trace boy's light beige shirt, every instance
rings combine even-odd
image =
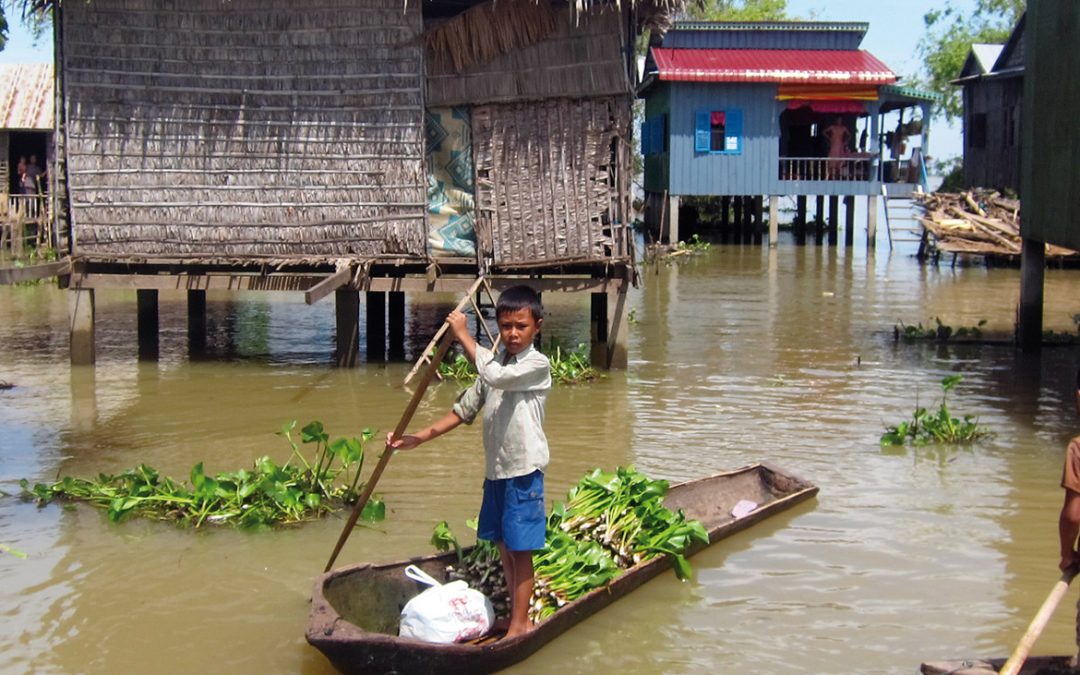
[[[551,383],[549,359],[530,345],[514,357],[502,352],[498,360],[491,350],[477,345],[476,362],[479,375],[475,383],[460,396],[452,410],[466,423],[471,424],[480,410],[484,409],[483,436],[485,455],[485,477],[492,480],[526,475],[536,470],[545,471],[549,460],[549,447],[543,430],[544,408]]]

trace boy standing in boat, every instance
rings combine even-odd
[[[485,456],[485,477],[477,537],[495,542],[499,549],[511,607],[510,624],[505,637],[514,637],[530,630],[528,611],[533,591],[532,551],[544,547],[546,522],[544,510],[544,475],[550,454],[542,426],[547,395],[551,387],[549,360],[531,346],[543,322],[543,309],[536,291],[526,286],[516,286],[503,291],[496,304],[496,318],[503,350],[497,354],[479,345],[468,332],[466,315],[454,310],[446,319],[455,338],[459,341],[467,358],[475,364],[479,375],[475,383],[463,393],[450,412],[425,429],[396,439],[388,433],[387,444],[396,449],[412,449],[465,423],[470,425],[482,409],[484,414],[483,437]]]
[[[1060,561],[1059,568],[1063,572],[1068,569],[1080,567],[1080,554],[1076,547],[1078,535],[1080,531],[1080,435],[1070,441],[1067,447],[1061,483],[1065,491],[1064,501],[1059,518]],[[1076,375],[1076,388],[1074,398],[1078,413],[1080,413],[1080,369]],[[1080,649],[1080,601],[1077,605],[1077,644]],[[1080,655],[1080,650],[1071,660],[1071,665],[1075,666]]]

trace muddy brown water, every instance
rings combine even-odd
[[[1080,426],[1070,396],[1078,355],[1075,347],[1054,347],[1028,358],[1005,346],[895,345],[891,326],[941,318],[946,324],[1010,331],[1020,288],[1016,269],[920,266],[907,250],[805,247],[784,240],[778,249],[716,245],[704,256],[643,269],[643,284],[631,294],[630,366],[588,386],[557,388],[550,397],[546,422],[552,449],[548,499],[557,498],[589,468],[632,464],[652,475],[679,481],[765,459],[820,485],[820,497],[709,548],[693,559],[695,578],[685,584],[666,574],[579,625],[510,672],[594,673],[598,666],[625,673],[914,673],[922,660],[1008,654],[1056,579],[1056,523],[1062,448]],[[285,421],[321,419],[333,435],[393,427],[410,397],[399,385],[409,366],[403,363],[332,369],[333,303],[305,306],[300,295],[210,294],[210,361],[187,360],[184,296],[161,293],[161,361],[136,363],[134,293],[98,293],[97,368],[68,367],[64,292],[44,285],[0,289],[0,378],[17,386],[0,393],[0,491],[18,494],[18,481],[119,471],[144,462],[180,478],[199,460],[211,471],[240,469],[262,454],[285,458],[288,447],[272,433]],[[338,518],[277,531],[186,530],[139,520],[114,525],[93,508],[35,505],[0,496],[0,543],[28,554],[26,560],[0,553],[0,673],[331,673],[329,663],[302,638],[312,583],[325,564],[343,522]],[[390,510],[385,524],[353,533],[338,562],[387,561],[429,552],[432,526],[444,518],[461,534],[478,507],[482,474],[478,428],[463,428],[419,450],[394,457],[378,488]],[[917,402],[935,407],[942,375],[965,376],[950,402],[955,414],[976,414],[997,436],[973,448],[880,449],[882,426],[905,419]],[[1047,271],[1046,328],[1074,332],[1080,270]],[[586,300],[547,294],[549,333],[569,345],[587,338]],[[428,340],[423,329],[454,303],[449,297],[409,303],[408,349],[414,353]],[[1072,646],[1074,589],[1035,648],[1037,653],[1065,652]],[[456,387],[442,383],[426,396],[416,420],[430,420],[451,405]]]

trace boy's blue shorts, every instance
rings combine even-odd
[[[509,551],[528,551],[542,549],[545,544],[546,519],[544,509],[544,473],[537,469],[530,474],[506,479],[485,480],[477,534],[479,538],[495,542],[503,542]]]

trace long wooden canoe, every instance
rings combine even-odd
[[[992,658],[990,659],[979,659],[925,662],[920,667],[920,675],[990,675],[998,673],[1007,660],[1006,658]],[[1024,663],[1018,675],[1064,675],[1078,672],[1068,666],[1070,656],[1030,656]]]
[[[403,569],[413,563],[437,579],[446,580],[445,567],[456,558],[452,552],[385,564],[358,564],[333,570],[319,577],[315,583],[305,639],[322,652],[342,673],[492,673],[526,658],[558,635],[672,566],[664,556],[633,566],[607,585],[565,605],[523,636],[475,644],[437,644],[398,637],[399,614],[405,603],[425,588],[405,576]],[[663,501],[670,509],[682,509],[689,518],[700,520],[714,543],[816,495],[818,487],[767,464],[755,465],[672,486]],[[732,508],[744,499],[757,505],[739,518],[732,517]],[[705,547],[698,544],[689,555]]]

